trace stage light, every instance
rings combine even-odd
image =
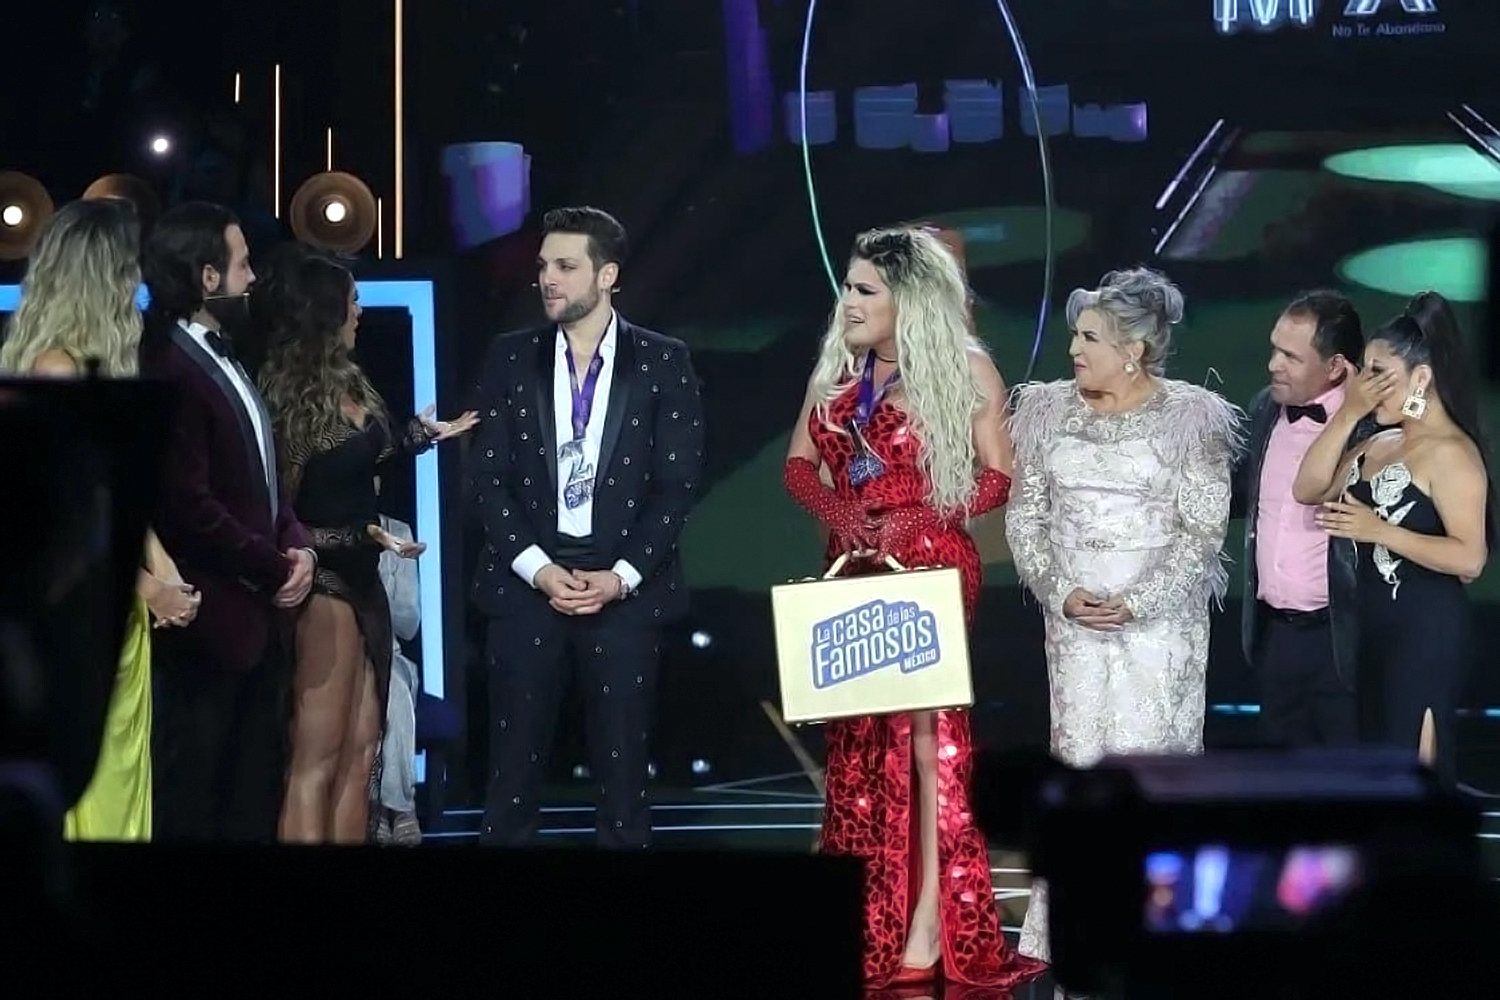
[[[27,259],[42,227],[53,214],[53,202],[45,187],[32,176],[13,171],[0,172],[0,261],[15,261]]]
[[[165,156],[172,149],[170,140],[165,136],[158,135],[151,140],[150,147],[152,153],[158,156]]]
[[[706,649],[711,646],[713,641],[711,636],[707,633],[702,631],[696,631],[691,634],[690,641],[695,648],[700,649]]]
[[[161,203],[155,191],[149,183],[137,176],[126,174],[108,174],[97,179],[88,186],[81,197],[85,200],[115,198],[131,202],[135,207],[138,216],[144,228],[150,228],[161,214]]]
[[[368,186],[358,178],[345,172],[322,172],[308,179],[293,196],[288,211],[288,219],[298,239],[319,249],[347,254],[356,254],[364,250],[374,236],[378,225],[378,204]]]
[[[443,626],[442,509],[439,487],[438,448],[416,457],[415,494],[416,518],[414,526],[417,537],[428,543],[418,578],[421,619],[422,691],[437,699],[445,698],[445,650]],[[412,342],[412,392],[415,407],[437,400],[436,367],[435,288],[431,279],[357,281],[361,307],[405,309],[410,318]],[[0,313],[13,313],[20,301],[20,285],[0,285]],[[138,299],[144,308],[146,299],[144,286]]]

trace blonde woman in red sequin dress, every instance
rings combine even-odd
[[[970,626],[981,585],[982,563],[965,522],[1007,502],[1011,450],[1005,427],[1005,387],[995,366],[970,331],[967,288],[961,265],[939,236],[925,228],[895,228],[861,234],[792,439],[784,474],[787,491],[829,530],[828,560],[848,551],[887,554],[903,565],[958,567]],[[827,724],[826,800],[820,848],[826,853],[859,857],[867,864],[865,978],[872,987],[937,980],[1008,989],[1038,974],[1044,965],[1015,953],[1005,942],[994,900],[987,846],[969,811],[972,739],[968,714],[962,710],[844,719]],[[864,559],[857,571],[880,572],[881,560]]]

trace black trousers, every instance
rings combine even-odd
[[[647,783],[660,649],[660,632],[652,620],[617,614],[624,609],[615,605],[594,616],[567,617],[542,604],[536,616],[490,620],[487,638],[490,697],[490,774],[480,842],[504,847],[534,843],[540,820],[540,800],[569,678],[575,676],[585,709],[585,734],[597,797],[596,828],[600,848],[644,848],[651,843],[651,814]]]
[[[1255,666],[1261,689],[1261,721],[1263,738],[1272,745],[1293,748],[1355,745],[1359,740],[1358,706],[1352,684],[1339,678],[1335,664],[1333,638],[1327,613],[1289,613],[1262,606],[1266,624],[1258,649]]]
[[[274,844],[284,791],[288,730],[289,659],[273,638],[261,663],[247,674],[220,670],[198,658],[202,653],[176,635],[153,643],[154,700],[153,711],[153,837],[157,840],[192,839]]]

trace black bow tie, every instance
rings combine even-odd
[[[1327,420],[1327,414],[1323,405],[1315,403],[1306,405],[1285,407],[1289,423],[1294,423],[1305,417],[1309,418],[1320,424],[1325,424]]]
[[[232,344],[228,338],[218,331],[208,330],[205,334],[205,340],[212,350],[220,357],[230,361],[234,360],[234,356]]]

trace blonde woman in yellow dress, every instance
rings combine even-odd
[[[134,209],[128,202],[103,199],[75,202],[63,207],[44,228],[30,261],[19,306],[11,318],[0,354],[0,370],[43,377],[78,377],[96,364],[100,377],[134,377],[142,323],[135,299],[140,281],[138,262],[140,232]],[[152,534],[148,536],[137,581],[135,603],[127,625],[98,765],[87,791],[65,818],[65,838],[86,841],[147,841],[152,835],[151,700],[151,628],[185,626],[195,617],[200,595],[180,579],[175,566]]]

